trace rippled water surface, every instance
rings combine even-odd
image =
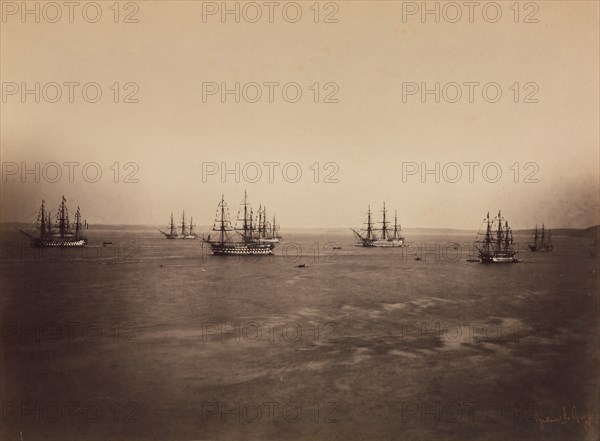
[[[405,249],[366,249],[353,247],[351,234],[300,233],[287,235],[273,257],[225,258],[209,256],[197,240],[165,240],[152,231],[107,230],[90,233],[90,248],[66,252],[31,250],[10,231],[3,234],[2,289],[2,439],[28,440],[127,439],[218,440],[543,440],[594,439],[598,436],[597,368],[598,259],[590,258],[586,239],[556,236],[554,253],[520,252],[523,263],[502,265],[467,263],[469,235],[414,235]]]

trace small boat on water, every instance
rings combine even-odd
[[[512,230],[509,226],[508,221],[502,217],[500,210],[497,217],[490,219],[489,212],[483,222],[474,245],[478,252],[478,256],[481,263],[518,263],[517,252],[512,245],[514,244]]]
[[[253,212],[247,200],[247,195],[245,192],[244,199],[239,209],[237,218],[238,224],[233,228],[229,217],[228,208],[223,196],[221,201],[218,205],[217,215],[212,230],[217,232],[217,238],[210,237],[201,239],[209,245],[214,255],[265,255],[272,254],[276,244],[272,242],[265,242],[257,237],[257,227],[253,221]]]
[[[391,223],[386,218],[387,212],[384,202],[382,213],[382,219],[379,223],[381,224],[381,228],[376,228],[372,220],[372,214],[369,205],[367,215],[366,227],[359,231],[352,229],[353,232],[357,240],[355,246],[364,247],[402,247],[405,239],[402,235],[400,226],[397,221],[397,211],[395,214],[393,229],[387,226]]]
[[[543,223],[541,230],[539,230],[537,224],[532,232],[532,243],[528,244],[529,249],[533,252],[537,252],[539,251],[544,252],[548,252],[553,251],[553,245],[550,230],[545,228]]]
[[[21,233],[30,238],[32,246],[39,247],[84,247],[87,243],[87,239],[83,234],[83,230],[88,228],[87,222],[81,219],[80,209],[78,206],[75,216],[74,222],[71,224],[69,220],[69,215],[65,197],[63,196],[57,215],[53,218],[49,210],[45,209],[45,201],[43,200],[33,231],[20,230]]]

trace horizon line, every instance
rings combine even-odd
[[[441,230],[464,231],[478,231],[478,228],[467,228],[445,227],[407,227],[401,229],[406,231],[413,230]],[[285,229],[296,230],[328,230],[335,229],[340,230],[353,229],[349,226],[320,226],[308,227],[290,226]],[[89,225],[108,226],[116,227],[121,226],[130,227],[134,227],[138,226],[143,227],[153,228],[161,226],[162,224],[115,223],[114,223],[92,223]],[[551,230],[587,230],[587,229],[600,226],[600,224],[584,227],[556,227],[548,228]],[[30,223],[22,221],[0,221],[0,225],[21,224],[29,225]],[[515,231],[530,230],[533,228],[516,228]],[[195,228],[202,227],[210,227],[210,225],[196,225]]]

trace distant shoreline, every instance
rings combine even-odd
[[[402,232],[417,234],[443,234],[472,235],[477,234],[478,230],[472,229],[436,228],[403,228]],[[95,230],[148,230],[146,231],[156,230],[164,227],[159,225],[117,224],[90,224],[90,229]],[[600,225],[584,228],[551,228],[552,235],[587,237],[593,234],[594,229],[597,235],[600,235]],[[316,232],[332,234],[343,234],[348,232],[351,227],[340,227],[336,228],[316,227],[311,228],[301,227],[290,227],[284,229],[284,231],[295,232]],[[19,222],[0,222],[0,229],[19,228],[27,228],[30,224]],[[531,234],[531,229],[520,229],[512,231],[515,235]],[[203,226],[195,226],[196,231],[204,231],[208,232],[212,227],[210,224]]]

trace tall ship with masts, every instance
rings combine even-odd
[[[63,195],[57,214],[53,217],[50,212],[45,207],[45,202],[43,199],[33,231],[19,230],[25,235],[30,238],[32,245],[36,247],[84,247],[87,243],[87,238],[83,235],[83,230],[88,228],[87,222],[81,218],[79,206],[75,214],[74,222],[70,223],[68,210],[65,197]]]
[[[196,239],[197,235],[194,233],[194,229],[193,218],[190,218],[190,224],[186,224],[185,216],[185,212],[184,210],[182,214],[181,233],[179,237],[182,239]]]
[[[177,239],[178,237],[177,229],[173,218],[173,213],[171,213],[170,223],[168,228],[168,232],[163,231],[159,229],[158,231],[164,235],[166,239]]]
[[[260,206],[258,212],[256,223],[256,237],[257,241],[265,243],[271,243],[278,244],[282,238],[279,234],[279,226],[276,222],[275,216],[274,215],[272,223],[268,221],[267,212],[265,207]]]
[[[397,212],[395,212],[393,228],[389,226],[391,222],[387,221],[387,211],[384,202],[381,221],[377,222],[372,222],[372,214],[369,205],[367,213],[367,219],[365,224],[365,228],[359,231],[352,229],[357,241],[355,246],[366,247],[402,247],[404,243],[404,238],[401,231],[401,227],[398,223]],[[377,227],[377,223],[382,226]]]
[[[549,252],[553,250],[553,245],[551,237],[550,229],[545,229],[545,225],[543,224],[541,229],[536,225],[532,233],[532,243],[528,244],[529,249],[534,252]]]
[[[276,243],[260,241],[257,237],[258,226],[253,222],[253,212],[251,207],[247,200],[246,192],[238,213],[236,225],[232,228],[227,206],[223,196],[221,201],[218,206],[216,218],[212,230],[217,235],[208,235],[208,237],[202,239],[211,247],[211,251],[216,255],[263,255],[272,254]]]
[[[483,222],[474,245],[478,252],[478,256],[481,263],[514,263],[518,262],[517,253],[514,248],[514,243],[512,230],[509,226],[508,221],[502,217],[500,210],[497,217],[490,219],[489,212]]]
[[[270,225],[268,236],[265,240],[268,241],[275,243],[279,243],[283,238],[279,233],[280,227],[280,225],[276,223],[276,218],[274,214],[272,222]]]

